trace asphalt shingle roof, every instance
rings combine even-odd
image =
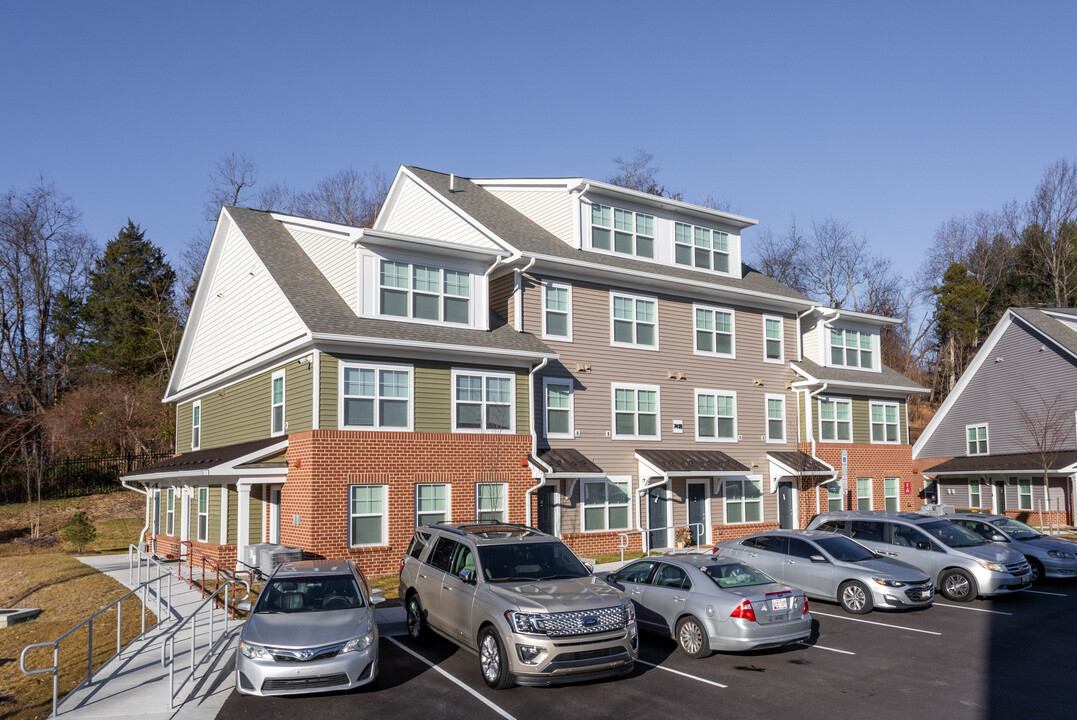
[[[330,334],[411,342],[434,343],[555,356],[554,352],[531,333],[516,331],[495,313],[490,313],[491,329],[487,331],[358,317],[282,224],[267,212],[237,207],[227,207],[228,211],[277,284],[311,332],[317,334]]]
[[[1018,453],[1016,454],[982,455],[963,457],[956,457],[924,470],[925,473],[996,472],[1043,472],[1042,460],[1039,453]],[[1060,451],[1049,459],[1049,470],[1059,470],[1077,463],[1077,450]]]
[[[537,254],[598,263],[611,267],[666,276],[672,278],[708,283],[722,287],[740,288],[815,304],[810,298],[745,265],[743,279],[736,279],[679,267],[573,248],[533,221],[482,187],[465,178],[455,175],[453,183],[454,190],[449,190],[450,175],[409,165],[407,168],[444,198],[458,207],[506,242],[526,254]]]
[[[831,474],[833,470],[808,454],[801,451],[772,451],[767,453],[767,456],[781,463],[787,467],[800,472],[802,474]]]
[[[1077,354],[1077,332],[1059,320],[1048,315],[1042,309],[1030,308],[1011,308],[1012,312],[1025,322],[1037,330],[1055,341],[1070,352]],[[1077,309],[1071,308],[1049,308],[1048,311],[1072,315],[1077,315]]]
[[[280,444],[285,438],[277,436],[225,446],[188,452],[180,454],[130,473],[124,477],[133,477],[183,471],[208,470],[265,448]]]
[[[906,388],[911,392],[923,391],[927,389],[884,364],[880,373],[832,367],[824,367],[806,358],[805,359],[792,361],[793,366],[801,368],[805,373],[818,380],[825,382],[853,384],[866,384]]]
[[[598,475],[604,474],[603,470],[578,450],[570,448],[544,450],[538,454],[538,460],[543,464],[550,467],[554,473],[592,473]]]
[[[750,468],[723,452],[714,450],[667,450],[637,449],[635,453],[663,473],[706,472],[750,472]]]

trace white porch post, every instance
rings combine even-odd
[[[248,543],[249,533],[250,493],[251,486],[248,484],[241,483],[237,485],[238,493],[237,551],[237,561],[243,562],[245,552],[245,547]]]
[[[226,545],[228,538],[228,489],[227,485],[222,485],[220,489],[220,494],[221,500],[220,505],[221,509],[220,514],[220,536],[219,541],[221,545]]]
[[[180,490],[180,502],[181,506],[180,531],[179,535],[181,543],[189,540],[191,487],[185,485]],[[185,558],[187,554],[187,550],[186,546],[180,545],[180,557]]]

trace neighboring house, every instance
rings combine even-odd
[[[913,462],[908,427],[907,399],[910,394],[923,393],[926,389],[881,363],[881,328],[899,320],[856,312],[816,307],[801,319],[801,357],[791,365],[798,378],[791,385],[796,389],[801,449],[834,469],[834,475],[820,483],[804,478],[797,489],[802,523],[818,512],[843,509],[906,511],[920,508],[924,480]]]
[[[581,555],[674,545],[674,528],[689,525],[704,544],[781,524],[802,525],[816,510],[806,497],[840,472],[811,454],[813,435],[802,430],[796,407],[815,387],[797,366],[817,368],[801,351],[837,317],[806,297],[742,264],[741,232],[755,220],[580,178],[471,180],[412,167],[400,168],[373,230],[231,207],[223,208],[165,400],[177,403],[177,457],[127,477],[153,489],[149,521],[159,552],[181,554],[184,540],[227,563],[244,554],[244,545],[265,541],[300,547],[312,555],[354,557],[369,573],[393,572],[416,524],[446,520],[492,519],[532,524],[560,536]],[[902,393],[917,389],[879,364],[876,353],[854,396],[898,402],[906,451]],[[876,329],[892,319],[842,312],[855,325]]]
[[[917,460],[949,458],[941,463],[927,461],[926,474],[937,479],[939,503],[961,509],[984,510],[1034,522],[1074,522],[1073,500],[1077,481],[1077,434],[1074,411],[1077,406],[1077,308],[1009,308],[993,330],[912,449]]]

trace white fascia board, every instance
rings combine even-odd
[[[904,322],[899,318],[849,310],[832,308],[825,306],[818,306],[815,313],[823,317],[830,316],[836,316],[831,318],[832,320],[849,319],[860,321],[881,326],[895,324],[900,325]]]
[[[472,183],[485,188],[534,190],[539,191],[562,191],[567,193],[585,181],[581,178],[471,178]]]
[[[525,253],[523,257],[532,257],[545,264],[565,268],[565,275],[575,275],[582,279],[594,279],[595,275],[583,273],[572,273],[574,269],[640,279],[646,281],[648,285],[673,286],[687,287],[702,291],[706,297],[734,300],[744,298],[750,298],[765,302],[779,311],[803,310],[815,304],[811,301],[785,297],[757,291],[673,277],[665,275],[621,268],[583,260],[531,253]]]
[[[380,210],[377,214],[373,227],[379,230],[383,229],[386,222],[386,218],[390,217],[395,209],[401,190],[401,179],[404,173],[404,165],[399,165],[392,183]]]
[[[451,202],[406,168],[401,167],[401,172],[431,195],[435,199],[442,203],[445,207],[469,224],[495,244],[507,251],[518,256],[520,252],[508,242],[490,230],[455,204]],[[382,229],[376,223],[376,229]]]
[[[294,354],[310,344],[313,338],[308,331],[283,342],[271,350],[269,355],[264,354],[226,369],[193,385],[177,390],[169,388],[162,401],[163,403],[182,402],[214,389],[218,389],[233,383],[244,376],[258,373],[280,363],[282,359]]]
[[[929,470],[923,472],[938,477],[958,476],[963,477],[989,475],[998,475],[1003,476],[1032,473],[1037,474],[1042,477],[1043,467],[1030,467],[1025,469],[985,470],[971,470],[949,471],[936,472]],[[1047,471],[1049,475],[1063,475],[1072,473],[1077,466],[1069,466],[1065,468]]]
[[[312,337],[315,342],[335,342],[355,345],[382,346],[405,346],[409,349],[422,349],[445,352],[455,354],[467,354],[472,356],[483,355],[540,360],[546,358],[551,360],[558,359],[559,355],[555,353],[532,352],[498,348],[486,348],[468,345],[459,345],[431,342],[344,335],[324,333],[315,333]]]
[[[759,221],[756,219],[716,210],[690,203],[629,189],[603,182],[582,178],[576,185],[589,185],[588,193],[599,194],[607,197],[622,198],[645,205],[692,215],[716,221],[742,229],[757,225]]]
[[[995,347],[1006,330],[1012,325],[1015,315],[1012,310],[1008,310],[996,326],[974,357],[973,362],[960,377],[956,386],[933,416],[913,446],[912,453],[912,459],[921,459],[920,455],[928,441],[943,421],[946,415],[979,370]]]
[[[668,482],[669,478],[668,474],[660,470],[651,463],[643,458],[637,453],[633,453],[638,465],[638,474],[641,484],[639,490],[643,489],[643,478],[664,478],[663,482]]]
[[[143,474],[131,473],[123,478],[131,480],[178,478],[229,478],[238,475],[279,476],[287,474],[287,468],[237,468],[237,466],[254,461],[259,458],[273,455],[288,447],[288,440],[285,436],[281,441],[205,470],[163,471]]]
[[[491,258],[507,255],[504,250],[465,245],[439,240],[370,229],[364,229],[359,231],[351,238],[352,244],[371,245],[378,245],[399,248],[414,249],[417,245],[421,251],[446,255],[472,255]]]
[[[821,380],[811,375],[795,363],[791,363],[791,368],[798,374],[807,379],[800,381],[795,381],[791,383],[793,389],[809,388],[814,385],[826,384],[831,388],[841,388],[855,390],[864,390],[875,392],[895,393],[904,395],[930,392],[925,388],[911,388],[904,386],[894,386],[877,383],[866,383],[832,380]]]
[[[297,216],[280,213],[270,213],[271,217],[285,225],[293,226],[326,234],[352,238],[357,234],[362,232],[362,228]]]

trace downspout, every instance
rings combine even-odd
[[[513,319],[514,329],[519,332],[523,332],[522,282],[522,275],[528,271],[537,262],[537,257],[532,257],[530,261],[522,268],[514,268],[514,288],[513,292],[514,308],[514,317]]]
[[[1070,517],[1068,519],[1071,525],[1077,522],[1077,473],[1070,475],[1071,489],[1069,508]]]
[[[550,358],[546,357],[529,372],[529,424],[531,436],[531,456],[537,460],[537,438],[535,426],[535,400],[534,396],[535,382],[535,375],[548,364]],[[531,497],[534,492],[545,485],[547,480],[546,473],[543,474],[538,483],[525,492],[525,508],[526,526],[531,527],[532,520]]]
[[[808,435],[811,445],[811,457],[818,462],[825,463],[816,453],[816,441],[814,433],[814,424],[812,412],[812,398],[825,391],[828,387],[828,383],[824,382],[820,388],[813,392],[807,393],[805,405],[805,415],[808,427]],[[816,497],[817,514],[820,510],[821,503],[817,488]],[[820,484],[819,487],[825,485],[838,479],[838,474],[836,473],[830,480]]]
[[[654,488],[664,485],[670,481],[670,475],[664,474],[659,481],[652,484],[641,484],[641,487],[636,491],[641,497],[637,501],[636,524],[636,528],[642,535],[641,541],[643,540],[642,546],[646,548],[648,553],[650,552],[649,543],[649,537],[642,527],[642,512],[639,511],[639,500],[643,498],[643,494]]]
[[[151,525],[152,521],[151,509],[150,505],[152,497],[152,493],[149,489],[143,490],[128,484],[128,481],[121,478],[121,486],[128,490],[131,490],[144,495],[146,498],[146,524],[140,533],[138,540],[138,546],[142,543],[145,535],[148,531]]]
[[[487,298],[489,298],[489,278],[491,273],[499,266],[514,261],[519,257],[518,251],[514,251],[513,253],[507,256],[497,255],[495,260],[491,266],[484,272],[484,282]],[[489,316],[489,312],[487,312],[484,324],[484,329],[490,331]]]

